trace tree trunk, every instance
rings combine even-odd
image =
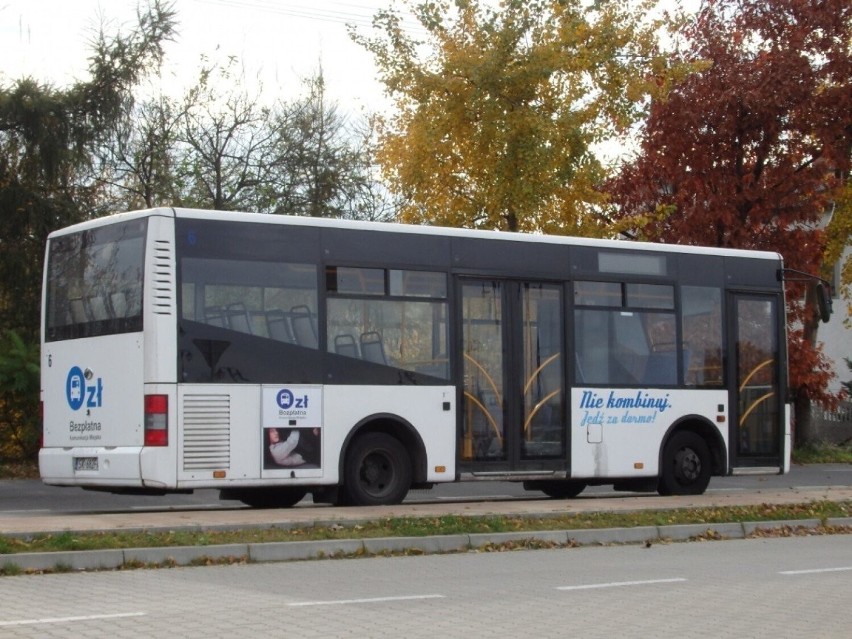
[[[813,401],[804,389],[793,389],[794,403],[794,446],[800,446],[816,442],[817,438],[811,412]],[[815,347],[817,340],[817,336],[820,320],[817,310],[816,293],[814,286],[807,286],[805,305],[805,318],[803,326],[804,339]]]

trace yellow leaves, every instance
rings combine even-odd
[[[601,212],[606,202],[598,187],[607,174],[591,150],[595,143],[627,130],[642,113],[647,95],[669,81],[671,70],[660,62],[652,25],[642,25],[643,17],[622,3],[603,3],[591,8],[582,3],[551,0],[504,0],[495,12],[476,0],[456,0],[452,2],[408,4],[428,36],[423,46],[400,30],[398,21],[376,22],[382,34],[375,39],[355,38],[374,54],[383,81],[395,99],[396,112],[382,136],[378,158],[390,187],[405,199],[399,218],[406,222],[494,228],[516,231],[602,235],[607,233]]]

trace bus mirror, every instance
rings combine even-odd
[[[832,301],[829,286],[820,281],[816,283],[816,295],[820,318],[825,323],[829,322],[832,312]]]

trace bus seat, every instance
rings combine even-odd
[[[371,331],[361,334],[360,338],[361,352],[364,359],[371,362],[387,365],[387,358],[386,358],[381,335],[376,331]]]
[[[104,297],[95,295],[88,298],[88,305],[93,321],[99,321],[110,319],[110,314]]]
[[[222,328],[226,328],[226,323],[224,310],[220,307],[217,306],[213,307],[205,307],[205,323]]]
[[[314,349],[318,348],[318,336],[312,313],[308,306],[304,305],[294,306],[291,310],[291,322],[294,336],[297,344],[301,346]]]
[[[241,301],[227,305],[226,310],[226,315],[228,326],[231,330],[251,334],[253,333],[251,322],[245,306]]]
[[[82,298],[72,298],[69,300],[70,304],[70,308],[72,319],[74,323],[85,323],[89,321],[85,306]]]
[[[277,309],[267,311],[266,316],[267,329],[268,334],[271,339],[288,343],[295,343],[295,339],[288,315],[283,310]]]
[[[117,318],[123,318],[127,316],[128,307],[126,295],[122,290],[111,294],[110,301],[113,310]]]
[[[335,353],[348,357],[359,358],[360,356],[357,344],[354,337],[350,334],[340,334],[335,337],[334,341],[335,349]]]

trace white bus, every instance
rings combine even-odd
[[[256,506],[290,506],[311,492],[314,501],[356,505],[400,503],[409,490],[446,481],[512,480],[555,498],[575,496],[591,483],[671,494],[701,494],[712,476],[744,472],[782,473],[788,470],[790,449],[782,259],[773,253],[250,214],[161,208],[92,220],[51,234],[46,251],[42,328],[43,447],[38,459],[45,484],[152,495],[218,487],[222,496]]]

